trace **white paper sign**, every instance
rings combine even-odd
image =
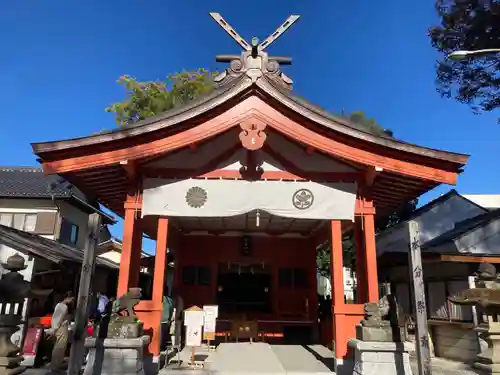
[[[206,316],[206,314],[210,314],[213,315],[216,319],[218,316],[218,306],[216,305],[205,305],[203,306],[203,310]]]
[[[188,325],[186,328],[186,341],[185,345],[188,346],[194,347],[201,346],[202,338],[202,333],[201,326],[194,326]]]
[[[187,326],[197,327],[201,328],[204,324],[204,314],[203,310],[185,310],[184,315],[184,325]]]
[[[216,331],[216,321],[218,314],[218,306],[216,305],[205,305],[207,306],[203,306],[204,318],[204,333],[215,333]]]

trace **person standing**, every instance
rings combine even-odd
[[[70,307],[74,300],[74,298],[71,292],[67,292],[63,300],[56,304],[52,317],[51,326],[55,340],[51,358],[50,368],[54,371],[61,371],[64,360],[69,337],[70,313]]]
[[[160,333],[161,337],[161,342],[162,350],[166,349],[167,343],[167,338],[169,335],[170,327],[173,311],[173,302],[171,296],[169,295],[169,291],[167,286],[165,286],[165,290],[163,300],[162,302],[163,306],[161,322],[161,329]]]
[[[172,293],[173,306],[172,319],[171,318],[172,323],[170,326],[170,331],[172,346],[178,349],[182,349],[181,346],[181,341],[183,322],[183,317],[184,303],[182,298],[177,291],[173,288]]]
[[[106,314],[106,310],[109,302],[109,298],[103,293],[98,292],[100,293],[97,294],[98,300],[97,310],[100,315]]]

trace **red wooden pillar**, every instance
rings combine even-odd
[[[365,248],[367,291],[367,302],[375,302],[379,300],[379,293],[378,278],[377,263],[376,248],[375,235],[374,214],[366,214],[364,217],[364,238]]]
[[[332,291],[332,309],[333,331],[333,336],[336,358],[341,358],[344,354],[347,341],[344,336],[345,336],[343,308],[345,304],[344,295],[343,264],[343,252],[342,241],[341,220],[331,220],[331,253],[330,268]]]
[[[160,217],[158,221],[157,235],[155,255],[153,285],[152,298],[155,312],[153,316],[153,321],[151,322],[153,335],[152,333],[150,348],[153,356],[159,356],[161,347],[161,322],[164,288],[166,277],[167,248],[168,230],[168,218]]]
[[[140,214],[134,206],[130,207],[125,202],[125,212],[122,245],[122,250],[118,280],[117,297],[119,297],[125,294],[131,286],[137,286],[138,282],[140,263],[142,240],[142,232],[139,226],[139,221],[138,217]]]
[[[366,262],[363,228],[363,216],[356,216],[354,223],[354,241],[356,253],[356,263],[355,267],[356,277],[356,295],[357,303],[363,303],[367,302]]]

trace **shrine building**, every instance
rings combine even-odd
[[[58,174],[109,209],[124,218],[123,243],[117,294],[122,295],[138,283],[143,233],[156,241],[152,295],[137,306],[138,315],[152,335],[151,353],[158,356],[160,349],[160,322],[166,274],[167,247],[176,260],[172,286],[184,298],[184,306],[214,304],[219,306],[218,331],[227,331],[234,319],[255,320],[264,339],[278,340],[300,328],[312,332],[317,322],[316,247],[327,240],[331,242],[332,330],[336,359],[346,355],[348,338],[355,337],[355,326],[363,317],[363,303],[379,300],[375,239],[375,219],[394,213],[401,205],[442,184],[454,185],[468,159],[466,155],[432,149],[403,142],[386,135],[376,135],[342,117],[337,117],[295,95],[292,89],[292,81],[279,67],[290,62],[289,58],[268,56],[264,49],[295,21],[289,20],[261,44],[246,42],[215,13],[214,18],[243,47],[243,54],[218,56],[218,60],[229,62],[229,68],[216,78],[216,90],[186,105],[108,133],[80,138],[32,144],[34,152],[39,158],[46,174]],[[344,296],[342,235],[354,231],[356,251],[357,304],[345,304]]]

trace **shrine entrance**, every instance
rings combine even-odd
[[[33,148],[47,174],[58,174],[124,218],[122,254],[117,296],[138,284],[143,232],[156,241],[152,299],[141,301],[136,310],[152,338],[149,351],[157,357],[160,347],[160,324],[166,272],[167,248],[175,257],[174,288],[180,289],[186,304],[214,304],[219,301],[226,306],[227,318],[221,316],[217,323],[218,329],[229,331],[233,310],[252,310],[262,331],[272,338],[293,326],[314,325],[317,319],[315,246],[328,240],[331,244],[332,324],[328,341],[335,341],[335,358],[342,358],[347,353],[347,345],[363,315],[363,303],[378,301],[378,284],[375,243],[375,215],[382,217],[392,214],[403,204],[443,183],[455,184],[468,156],[408,144],[386,135],[374,134],[342,117],[337,117],[296,96],[292,90],[292,80],[280,70],[280,64],[290,63],[291,59],[270,56],[263,50],[295,21],[293,17],[261,44],[245,42],[218,14],[213,16],[244,49],[242,55],[223,55],[219,61],[231,61],[230,67],[215,79],[215,91],[187,105],[110,133],[74,139],[34,144]],[[344,296],[342,236],[354,232],[358,294],[358,304],[345,305]],[[245,287],[252,298],[237,296]],[[255,266],[263,263],[260,275]]]
[[[217,277],[217,293],[216,302],[222,315],[236,314],[250,316],[258,314],[272,314],[272,296],[274,295],[272,277],[271,273],[260,272],[258,266],[255,272],[252,265],[238,265],[238,270],[224,270],[224,265],[220,265]]]

